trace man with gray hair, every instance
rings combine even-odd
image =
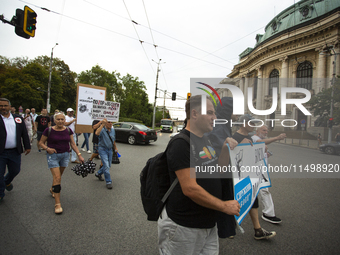
[[[26,126],[30,141],[30,142],[32,146],[32,140],[33,132],[34,122],[32,116],[30,114],[30,109],[26,109],[24,114],[22,114],[22,116],[24,120]]]
[[[234,134],[232,137],[233,138],[239,143],[252,143],[252,139],[249,133],[253,132],[254,128],[253,124],[257,123],[260,121],[254,119],[251,115],[247,114],[244,114],[246,115],[242,115],[239,119],[240,120],[238,121],[243,123],[243,125],[240,125],[239,129]],[[271,231],[269,232],[262,228],[259,221],[258,212],[258,198],[256,198],[251,209],[250,208],[249,214],[251,218],[254,227],[255,233],[254,237],[256,240],[267,239],[274,237],[277,233],[275,231]]]
[[[271,194],[269,191],[269,188],[264,188],[260,190],[260,196],[263,207],[262,210],[262,219],[271,223],[276,224],[277,224],[282,222],[280,218],[276,217],[275,213],[274,206]],[[268,132],[268,126],[266,125],[262,125],[262,126],[257,128],[256,133],[256,134],[251,137],[254,143],[255,142],[265,142],[266,146],[271,143],[286,138],[286,134],[282,133],[278,136],[272,138],[268,138],[267,136]],[[268,161],[268,157],[272,154],[268,151],[267,150],[266,161]]]
[[[31,147],[29,137],[27,131],[26,126],[22,117],[18,115],[10,113],[11,106],[10,101],[5,98],[0,98],[0,116],[1,114],[0,123],[0,204],[5,196],[5,189],[10,192],[13,188],[12,180],[19,174],[21,165],[21,153],[23,153],[23,149],[22,142],[24,145],[25,151],[25,155],[30,154]],[[8,169],[8,173],[5,175],[6,169],[6,165]]]

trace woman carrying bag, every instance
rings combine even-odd
[[[84,159],[78,149],[73,138],[73,134],[72,130],[64,126],[65,122],[65,116],[63,112],[59,112],[54,115],[55,126],[51,127],[45,129],[39,142],[39,146],[46,150],[47,162],[53,177],[53,182],[52,187],[50,191],[52,195],[55,199],[55,213],[60,215],[63,211],[60,201],[61,181],[61,177],[65,169],[68,165],[70,158],[70,146],[77,154],[80,162],[83,163]],[[45,144],[47,140],[47,147]]]

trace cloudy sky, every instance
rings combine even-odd
[[[4,15],[7,20],[11,19],[17,8],[23,9],[26,4],[38,14],[36,36],[27,40],[16,35],[13,26],[1,23],[0,28],[1,45],[0,54],[9,58],[20,57],[27,57],[31,59],[41,55],[46,55],[50,56],[52,47],[59,43],[54,49],[54,57],[60,58],[76,73],[90,69],[97,64],[109,72],[116,71],[123,75],[130,74],[145,82],[149,96],[150,103],[154,102],[157,64],[161,58],[158,85],[160,89],[175,93],[184,98],[190,89],[190,78],[205,77],[225,77],[238,62],[238,55],[248,47],[254,47],[256,34],[264,32],[264,28],[275,16],[285,9],[294,4],[294,0],[245,0],[231,1],[213,0],[209,1],[193,0],[81,0],[0,0],[0,14]],[[168,98],[165,103],[169,107],[183,107],[185,100],[180,100],[173,102]],[[173,117],[183,116],[184,109],[171,108]],[[163,93],[161,93],[157,102],[158,106],[163,104]],[[47,8],[49,12],[41,8]]]

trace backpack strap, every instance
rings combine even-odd
[[[68,129],[69,135],[71,135],[71,131],[69,127],[66,127],[67,131]]]
[[[166,156],[166,153],[170,144],[175,140],[179,139],[183,139],[189,143],[189,146],[191,140],[189,136],[181,132],[182,133],[180,133],[171,139],[167,146],[167,147],[164,153]],[[179,181],[177,177],[176,178],[173,182],[170,187],[161,200],[163,204],[164,204],[167,199]],[[194,149],[194,146],[193,147]]]
[[[48,137],[47,135],[48,138],[51,132],[52,127],[50,126],[48,129],[48,135],[47,133]],[[67,131],[68,129],[69,135],[71,135],[71,131],[69,127],[66,127]]]

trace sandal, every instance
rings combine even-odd
[[[55,205],[55,214],[60,214],[64,211],[63,210],[60,203],[56,204]],[[58,204],[60,206],[61,207],[57,208]]]
[[[53,198],[55,197],[53,192],[52,189],[52,188],[49,190]]]

